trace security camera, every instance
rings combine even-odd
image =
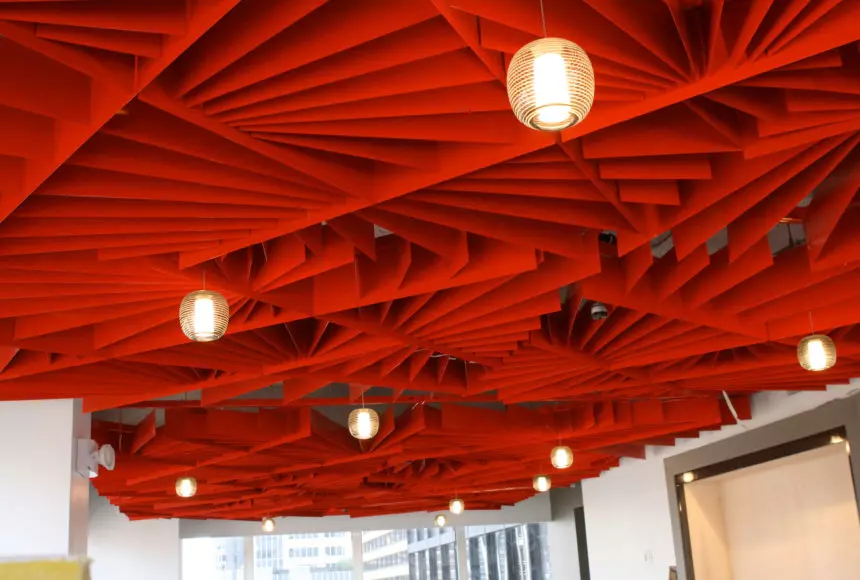
[[[613,245],[617,245],[617,236],[615,232],[606,230],[600,233],[598,237],[599,241],[608,244]]]
[[[607,306],[602,303],[598,302],[594,302],[591,307],[591,316],[594,321],[606,319],[608,315],[608,310]]]

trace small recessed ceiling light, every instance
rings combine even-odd
[[[846,440],[840,435],[832,435],[830,438],[830,443],[833,444],[837,444],[842,443]]]
[[[687,472],[682,475],[682,481],[685,483],[690,483],[694,481],[695,479],[695,475],[691,472]]]

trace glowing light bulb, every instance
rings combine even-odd
[[[215,306],[212,299],[205,296],[201,296],[196,299],[194,303],[194,325],[197,332],[204,335],[213,334],[215,329]]]
[[[682,481],[685,483],[690,483],[694,481],[695,477],[694,473],[690,472],[685,472],[682,476]]]
[[[354,438],[361,440],[365,440],[372,439],[378,433],[379,425],[379,417],[375,410],[364,408],[360,408],[352,411],[349,416],[348,421],[349,431]]]
[[[593,68],[587,54],[580,46],[568,40],[560,38],[540,38],[521,47],[512,58],[507,71],[507,94],[513,113],[520,122],[531,129],[543,131],[560,131],[584,121],[594,101],[595,84]]]
[[[177,479],[175,487],[176,494],[180,497],[187,498],[193,497],[196,493],[197,489],[197,482],[195,478],[191,477],[182,477]]]
[[[443,527],[447,524],[447,519],[444,515],[440,514],[434,518],[434,524],[438,527]]]
[[[808,351],[810,366],[815,370],[823,369],[826,365],[826,356],[823,345],[822,340],[814,340],[809,343]]]
[[[825,335],[815,334],[804,338],[798,343],[797,353],[799,364],[805,369],[811,371],[821,371],[826,370],[834,366],[837,358],[835,345],[832,339]]]
[[[369,414],[363,413],[358,415],[357,429],[360,437],[369,437],[371,433],[371,423]]]
[[[536,491],[541,492],[548,492],[551,488],[551,478],[546,475],[538,475],[533,478],[533,487]]]
[[[558,469],[566,469],[572,466],[574,459],[574,455],[570,447],[566,446],[556,446],[551,452],[551,462],[554,467]]]
[[[561,54],[555,53],[545,53],[536,57],[533,64],[535,105],[538,111],[538,121],[545,125],[564,125],[568,123],[572,115],[570,104],[570,94],[565,60]]]
[[[449,504],[449,509],[452,514],[457,515],[462,514],[465,509],[465,502],[461,499],[452,499]]]
[[[188,294],[183,299],[180,305],[179,314],[180,325],[183,332],[190,339],[197,342],[208,342],[220,339],[226,332],[229,321],[229,306],[224,296],[216,292],[207,290],[199,290]]]
[[[262,523],[262,530],[267,533],[272,533],[275,529],[275,524],[274,519],[266,517],[268,518],[263,518]]]

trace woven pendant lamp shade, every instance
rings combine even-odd
[[[551,464],[557,469],[566,469],[572,466],[574,459],[573,453],[570,447],[566,446],[556,446],[551,452]]]
[[[577,124],[587,116],[593,103],[595,90],[594,73],[590,60],[584,50],[573,42],[559,38],[542,38],[525,45],[514,56],[509,65],[507,76],[507,87],[509,100],[514,113],[520,122],[533,129],[544,131],[559,131]]]
[[[199,290],[188,294],[182,300],[179,311],[180,326],[184,334],[190,339],[196,342],[209,342],[218,340],[225,334],[229,321],[229,306],[225,298],[217,292],[208,290]]]
[[[348,420],[348,425],[350,433],[353,437],[359,440],[368,440],[374,438],[378,432],[379,428],[379,416],[377,412],[372,409],[366,408],[359,408],[350,412]]]
[[[536,491],[541,492],[548,492],[551,488],[551,478],[546,475],[538,475],[533,478],[533,487]]]
[[[193,477],[181,477],[176,480],[175,488],[177,496],[185,498],[193,497],[197,491],[197,480]]]
[[[802,339],[799,343],[797,349],[797,354],[799,363],[805,370],[812,371],[821,371],[829,369],[835,365],[837,357],[835,344],[831,338],[825,335],[813,334]]]
[[[459,515],[463,513],[465,509],[465,503],[462,499],[456,498],[449,501],[449,511],[455,515]]]

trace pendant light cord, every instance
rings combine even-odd
[[[810,310],[808,314],[809,314],[809,318],[811,334],[815,334],[813,319],[813,316],[811,310]]]
[[[547,33],[546,20],[545,16],[545,12],[543,0],[540,0],[540,7],[541,15],[542,29],[544,38],[548,37]]]

